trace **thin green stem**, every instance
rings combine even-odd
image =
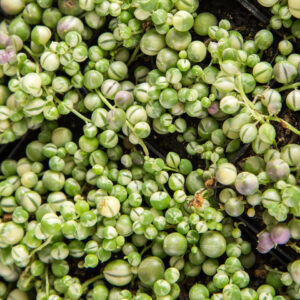
[[[296,82],[296,83],[288,85],[285,85],[280,88],[276,89],[278,92],[285,91],[283,90],[295,89],[300,86],[300,82]]]
[[[294,241],[293,243],[289,243],[288,246],[292,248],[294,250],[299,254],[300,254],[300,246],[298,246]]]
[[[206,169],[208,169],[210,165],[210,160],[205,159],[207,160],[205,160]]]
[[[34,280],[34,276],[30,275],[27,279],[23,284],[23,287],[27,287],[32,280],[33,278]]]
[[[82,19],[89,13],[86,11],[84,12],[77,17],[81,19]]]
[[[20,81],[21,78],[20,71],[21,70],[17,69],[17,77]]]
[[[113,105],[111,105],[111,104],[102,94],[99,90],[100,89],[97,89],[95,90],[97,94],[105,105],[110,109],[113,109]]]
[[[137,137],[139,144],[142,148],[146,156],[149,156],[149,151],[145,144],[143,140],[135,135],[133,126],[131,124],[128,120],[126,120],[126,124],[132,133]],[[102,94],[97,88],[95,91],[102,101],[109,109],[113,109],[113,107],[109,102]]]
[[[35,253],[39,251],[48,245],[51,241],[53,237],[53,235],[50,235],[45,242],[38,247],[36,248],[31,252],[29,257],[32,257]]]
[[[166,166],[165,165],[163,169],[167,171],[178,172],[176,173],[181,173],[179,169],[173,168]]]
[[[266,265],[265,264],[265,269],[270,272],[271,272],[282,275],[284,272],[282,272],[276,269],[274,269]]]
[[[133,126],[130,124],[128,120],[126,120],[126,124],[134,135],[137,137],[139,144],[142,148],[145,155],[145,156],[149,156],[149,151],[143,140],[135,135]]]
[[[48,90],[45,86],[41,87],[43,88],[44,92],[46,92],[47,96],[49,96],[53,97],[52,94],[50,94]]]
[[[38,57],[38,55],[32,52],[32,51],[28,46],[24,45],[23,46],[23,47],[26,51],[27,52],[34,58],[34,57]]]
[[[133,52],[127,64],[129,67],[130,65],[134,60],[140,48],[140,46],[138,45]]]
[[[92,123],[92,121],[88,118],[83,115],[75,109],[71,107],[70,107],[64,103],[55,96],[54,95],[54,100],[60,104],[64,105],[67,109],[68,109],[74,114],[81,119],[86,123]]]
[[[32,52],[32,51],[28,46],[24,45],[23,44],[23,48],[27,51],[25,52],[28,52],[35,62],[36,64],[36,73],[39,73],[40,71],[39,61],[38,59],[39,55],[36,54]]]
[[[264,54],[264,50],[261,50],[259,53],[260,58],[262,58],[263,54]]]
[[[254,119],[260,122],[263,121],[263,117],[255,110],[255,106],[254,105],[249,99],[244,91],[242,83],[242,78],[240,72],[237,76],[237,92],[239,92],[245,106],[246,106],[253,117]]]
[[[165,230],[174,229],[176,228],[176,225],[167,225],[166,227],[165,225]]]
[[[289,123],[282,119],[276,116],[272,117],[270,117],[269,120],[281,123],[284,127],[295,133],[295,134],[300,135],[300,131],[293,126]]]
[[[161,185],[161,189],[162,188],[164,192],[168,193],[168,192],[164,185]]]
[[[28,264],[24,271],[22,273],[20,277],[23,278],[21,277],[26,277],[29,272],[31,265],[32,264]]]
[[[85,183],[87,182],[85,182],[82,187],[81,189],[81,193],[82,195],[85,189],[87,184]]]
[[[288,35],[290,36],[285,36],[284,39],[287,40],[293,39],[295,42],[296,39],[294,35]]]
[[[34,58],[34,59],[36,63],[36,73],[39,74],[40,72],[39,61],[38,63],[37,59]]]
[[[144,253],[152,247],[152,242],[151,244],[143,248],[143,249],[140,254],[141,256],[142,257]]]
[[[92,283],[98,280],[103,279],[103,274],[99,274],[101,275],[98,275],[86,281],[82,284],[82,288],[84,289],[85,288]]]
[[[244,103],[247,107],[249,110],[251,114],[257,121],[265,123],[265,119],[268,121],[273,121],[281,123],[286,128],[298,135],[300,135],[300,131],[296,128],[284,120],[276,116],[264,116],[256,111],[254,105],[249,99],[245,93],[242,86],[241,75],[242,74],[238,74],[237,77],[237,90],[240,94],[242,98]],[[278,91],[281,91],[285,89],[290,89],[295,88],[298,86],[300,86],[300,82],[294,84],[280,88]]]

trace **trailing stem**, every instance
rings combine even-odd
[[[75,109],[71,107],[70,107],[64,103],[55,96],[54,97],[55,101],[58,102],[58,103],[63,105],[68,109],[74,114],[81,119],[86,123],[92,123],[92,121],[88,118],[83,115]]]
[[[237,74],[237,90],[240,94],[242,98],[244,104],[248,109],[253,117],[253,118],[259,122],[264,123],[267,121],[274,121],[280,123],[284,128],[288,129],[296,134],[300,136],[300,131],[296,128],[286,121],[276,116],[267,116],[260,113],[256,110],[254,105],[249,99],[245,93],[242,84],[241,78],[241,74]],[[277,90],[280,91],[287,89],[292,89],[298,87],[296,86],[300,86],[300,82],[287,86],[284,86],[281,88]]]
[[[82,284],[82,288],[84,289],[85,288],[89,285],[98,280],[103,279],[103,274],[99,274],[101,275],[98,275],[86,281]]]
[[[285,91],[283,90],[296,89],[298,87],[300,87],[300,82],[297,82],[289,85],[285,85],[280,88],[276,89],[278,92]]]
[[[127,64],[129,67],[130,65],[134,60],[135,59],[138,52],[140,48],[140,46],[138,45],[133,52]]]

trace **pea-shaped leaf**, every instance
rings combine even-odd
[[[258,0],[258,3],[263,6],[266,7],[270,7],[274,5],[274,4],[278,2],[275,0]]]
[[[106,217],[111,218],[117,215],[120,209],[120,204],[119,200],[115,197],[111,196],[105,196],[101,198],[98,204],[98,208],[99,212],[101,215]]]
[[[297,206],[298,202],[299,202],[300,192],[300,188],[295,186],[285,188],[282,192],[282,197],[283,203],[289,207],[292,207]]]
[[[130,266],[126,261],[122,260],[115,260],[106,265],[104,269],[103,273],[106,280],[110,283],[116,286],[122,286],[126,285],[130,282],[132,278],[132,274],[130,268]]]
[[[293,82],[295,79],[297,75],[297,68],[291,63],[287,61],[280,61],[282,62],[278,62],[274,67],[274,77],[276,81],[283,84],[287,84]]]
[[[250,123],[248,124],[243,125],[241,129],[239,135],[240,133],[240,138],[243,143],[250,143],[255,140],[255,139],[257,136],[257,129],[255,124]]]
[[[277,204],[273,204],[268,210],[269,214],[274,217],[274,218],[280,222],[281,222],[285,221],[288,215],[289,209],[285,204],[279,203]]]
[[[295,0],[290,0],[288,1],[289,9],[290,13],[296,18],[299,19],[300,17],[300,5],[299,1]],[[297,284],[299,284],[298,281]]]
[[[300,217],[300,201],[298,201],[295,206],[291,208],[291,213],[296,217]]]
[[[234,81],[231,76],[223,76],[225,77],[220,77],[215,81],[213,85],[219,92],[228,93],[234,90],[235,86]]]
[[[291,265],[290,271],[293,278],[295,282],[295,283],[300,284],[300,260],[295,260],[297,261],[294,261]]]
[[[281,151],[281,158],[289,164],[289,166],[296,166],[300,161],[300,145],[296,144],[289,144],[285,146],[284,146]]]
[[[299,111],[300,109],[300,90],[294,90],[288,94],[286,98],[286,103],[289,109],[291,109],[293,111]]]
[[[262,141],[266,143],[273,144],[275,141],[276,133],[275,128],[270,124],[266,123],[262,125],[261,125],[259,129],[259,136]]]
[[[262,203],[265,208],[270,209],[275,205],[279,204],[281,202],[281,198],[279,193],[278,190],[271,188],[269,188],[263,193],[262,198]]]
[[[230,163],[226,163],[219,165],[216,171],[216,177],[219,183],[226,185],[230,185],[234,183],[235,180],[237,175],[237,171],[234,165]]]
[[[185,237],[182,234],[175,232],[170,234],[164,239],[163,248],[165,253],[170,256],[179,256],[184,255],[187,249],[187,241]]]
[[[222,256],[224,253],[226,249],[226,241],[224,237],[219,232],[213,231],[208,231],[201,236],[200,243],[200,248],[203,253],[207,256],[212,258],[216,258]]]
[[[159,258],[157,257],[151,256],[146,258],[141,262],[141,263],[138,268],[138,276],[141,282],[146,286],[152,286],[156,280],[163,278],[163,276],[165,269],[163,261]]]

